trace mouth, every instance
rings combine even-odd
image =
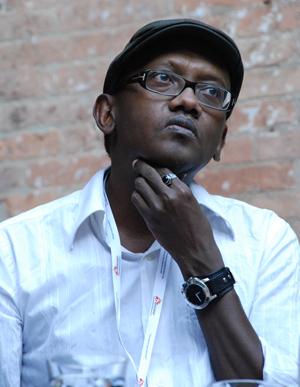
[[[181,115],[180,115],[170,119],[165,127],[166,130],[170,130],[177,133],[182,134],[188,135],[190,136],[197,137],[197,128],[195,124],[192,119],[186,117]]]

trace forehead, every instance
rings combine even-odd
[[[230,87],[230,78],[228,72],[212,57],[204,55],[203,56],[189,50],[181,49],[182,50],[171,51],[160,54],[146,63],[142,68],[157,69],[166,69],[171,70],[189,79],[194,81],[206,79],[215,80],[221,82],[225,86]]]

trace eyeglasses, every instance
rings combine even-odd
[[[232,109],[235,101],[234,100],[231,93],[227,90],[215,85],[204,82],[192,82],[170,71],[152,70],[149,69],[135,75],[129,79],[128,83],[133,83],[138,82],[141,86],[150,91],[159,94],[169,96],[178,96],[184,89],[188,87],[192,88],[197,98],[201,104],[210,108],[222,111],[228,111]]]

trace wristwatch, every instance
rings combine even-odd
[[[209,275],[205,277],[191,277],[183,284],[182,288],[182,292],[185,297],[186,301],[192,308],[197,309],[204,309],[211,301],[219,299],[232,289],[235,282],[235,280],[231,272],[228,267],[224,267],[218,271]]]

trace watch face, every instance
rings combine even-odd
[[[205,302],[207,297],[204,291],[199,285],[195,284],[190,284],[186,290],[186,297],[189,302],[195,305],[201,305]]]
[[[183,286],[182,292],[184,293],[188,304],[195,309],[202,309],[206,307],[209,303],[215,296],[211,296],[210,291],[206,284],[205,285],[205,280],[202,280],[196,277],[191,277]]]

